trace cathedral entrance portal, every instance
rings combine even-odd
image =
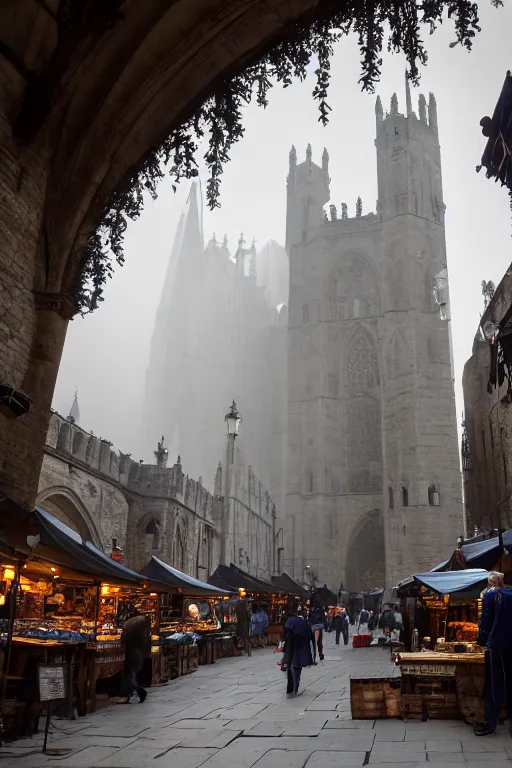
[[[365,514],[354,527],[348,543],[346,558],[346,585],[349,592],[358,592],[371,590],[385,585],[385,547],[383,514],[381,510],[375,509]]]

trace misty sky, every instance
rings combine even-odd
[[[485,143],[478,121],[492,112],[512,60],[509,56],[512,6],[496,9],[484,0],[480,5],[482,32],[477,36],[472,54],[459,47],[448,48],[454,36],[449,20],[431,38],[425,29],[429,61],[421,73],[421,87],[412,89],[413,109],[417,110],[418,93],[434,92],[437,100],[446,211],[446,231],[458,417],[460,422],[462,410],[461,376],[483,308],[481,280],[499,282],[512,259],[511,244],[512,222],[506,190],[476,172]],[[245,110],[245,137],[235,146],[223,177],[220,210],[203,212],[206,241],[214,231],[219,239],[226,233],[233,253],[241,230],[248,241],[254,235],[259,248],[271,237],[284,245],[288,153],[292,143],[296,145],[299,164],[304,160],[307,143],[311,141],[314,161],[320,164],[324,145],[330,154],[331,200],[340,210],[342,201],[348,204],[349,217],[354,215],[357,196],[363,197],[363,213],[374,211],[377,194],[374,105],[376,96],[360,92],[358,82],[360,67],[356,38],[352,35],[338,45],[333,63],[329,102],[332,108],[329,127],[322,128],[311,93],[315,79],[283,89],[276,86],[270,93],[270,104],[266,111],[254,105]],[[75,318],[69,328],[52,407],[67,416],[76,387],[79,393],[82,427],[112,441],[116,447],[141,459],[139,434],[145,377],[154,320],[177,221],[188,194],[189,183],[183,183],[175,195],[168,179],[160,185],[158,201],[148,200],[142,218],[129,225],[126,238],[126,263],[107,285],[103,306],[91,316]],[[405,112],[404,57],[386,54],[378,91],[387,110],[392,92],[397,91],[400,111]],[[224,431],[223,413],[219,413],[219,430]],[[207,179],[202,165],[200,178]]]

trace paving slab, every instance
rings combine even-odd
[[[254,764],[254,768],[303,768],[310,753],[301,751],[294,751],[290,752],[279,750],[270,750]]]
[[[503,756],[507,756],[505,746],[492,736],[487,736],[483,737],[475,737],[475,739],[471,741],[462,741],[462,752],[470,754],[484,753],[495,754],[499,754]]]
[[[88,746],[70,755],[63,757],[50,757],[50,761],[56,766],[67,766],[71,768],[89,768],[104,759],[109,757],[119,750],[114,748],[95,746]]]
[[[254,739],[250,739],[248,743],[240,743],[239,739],[224,749],[219,751],[208,759],[204,764],[204,768],[252,768],[259,759],[269,750],[267,746],[256,744]]]
[[[479,760],[466,760],[466,765],[470,768],[511,768],[511,763],[510,759],[506,760],[502,760],[496,761],[488,759],[486,755],[485,761]]]
[[[172,749],[153,761],[153,768],[199,768],[211,757],[219,751],[211,748],[203,748],[197,749],[193,748],[187,749],[178,748]]]
[[[284,730],[283,724],[260,722],[258,724],[247,730],[244,729],[244,735],[254,737],[277,737],[281,736]],[[242,722],[241,720],[236,722]]]
[[[166,726],[165,730],[174,729],[172,728],[183,729],[209,729],[209,730],[217,728],[218,726],[210,720],[198,718],[196,719],[187,718],[178,720]]]
[[[400,726],[394,727],[394,724],[389,724],[389,728],[385,729],[380,728],[375,730],[375,742],[392,742],[396,743],[399,742],[403,742],[405,737],[405,728]]]
[[[129,746],[118,750],[114,753],[101,760],[90,763],[86,768],[154,768],[154,760],[168,750],[160,747],[149,747],[138,749],[132,746]],[[74,763],[69,763],[70,767],[74,767]]]
[[[316,750],[310,756],[306,763],[305,768],[338,768],[341,766],[364,766],[367,753],[355,752],[339,752]]]
[[[340,705],[340,701],[332,699],[324,699],[318,698],[313,701],[307,705],[307,711],[335,711],[338,705]]]
[[[287,724],[284,729],[283,736],[288,737],[317,737],[322,729],[322,725],[311,725],[299,721],[293,723]]]
[[[437,752],[427,752],[428,758],[428,763],[444,763],[448,762],[457,763],[465,763],[465,758],[463,752],[453,752],[449,753]]]
[[[426,740],[426,748],[427,752],[436,752],[453,753],[462,752],[461,742],[458,740],[445,741],[443,740]]]
[[[337,719],[333,720],[328,720],[323,728],[328,729],[338,729],[371,730],[374,728],[375,720],[351,720],[349,721]]]
[[[371,751],[369,763],[371,764],[376,763],[382,764],[413,763],[419,763],[426,762],[426,752],[421,752],[416,753],[403,751],[387,752],[382,754],[378,753],[374,754],[375,749]]]
[[[134,723],[129,725],[116,722],[111,723],[113,724],[94,727],[88,729],[80,732],[81,738],[86,736],[90,738],[92,743],[94,743],[94,739],[99,736],[115,737],[120,738],[131,739],[150,729],[150,725],[138,726]]]
[[[191,736],[180,743],[180,747],[185,748],[214,748],[221,749],[225,747],[237,738],[243,732],[223,729],[214,731],[204,729],[196,735]]]
[[[246,732],[250,730],[254,727],[258,725],[261,721],[256,718],[252,718],[248,719],[240,719],[228,721],[219,718],[218,725],[222,725],[223,728],[229,730],[242,730]]]

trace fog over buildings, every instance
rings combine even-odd
[[[339,43],[333,63],[329,103],[332,108],[329,126],[323,129],[311,94],[315,78],[271,91],[269,108],[248,107],[244,118],[245,136],[234,148],[221,187],[221,208],[211,212],[201,206],[201,187],[183,183],[174,195],[169,178],[160,185],[158,201],[148,199],[142,219],[129,224],[126,236],[126,265],[117,269],[98,312],[70,323],[53,404],[62,414],[68,414],[77,388],[82,426],[114,442],[117,447],[147,461],[163,433],[173,453],[180,453],[185,471],[213,482],[216,463],[222,455],[225,434],[224,415],[234,397],[244,419],[238,445],[262,481],[276,488],[281,465],[271,459],[280,444],[277,436],[270,448],[261,435],[280,435],[286,408],[272,399],[274,374],[279,377],[279,348],[286,301],[283,279],[288,153],[293,143],[302,157],[309,142],[319,160],[324,146],[330,148],[331,202],[339,207],[345,200],[353,217],[357,196],[362,196],[363,214],[376,209],[375,96],[359,92],[359,52],[354,35]],[[481,33],[476,36],[473,53],[449,45],[454,39],[451,21],[426,40],[430,60],[421,73],[421,85],[411,93],[416,102],[420,92],[436,92],[443,175],[456,389],[459,421],[461,416],[461,374],[483,306],[481,280],[499,281],[510,260],[510,216],[507,194],[475,173],[485,142],[478,125],[482,116],[491,113],[509,63],[509,31],[512,21],[512,8],[496,9],[484,3],[481,7]],[[404,57],[384,54],[383,77],[377,88],[386,109],[394,90],[404,99]],[[271,366],[261,358],[273,333],[276,358]],[[175,278],[180,269],[188,290],[177,296]],[[200,180],[206,180],[206,170],[200,162]]]

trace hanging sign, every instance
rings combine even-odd
[[[38,666],[39,699],[41,702],[61,700],[66,698],[66,683],[65,666],[58,664],[51,664],[47,665],[42,665]]]
[[[456,669],[455,665],[433,664],[413,664],[401,663],[401,669],[402,675],[425,676],[455,676]]]

